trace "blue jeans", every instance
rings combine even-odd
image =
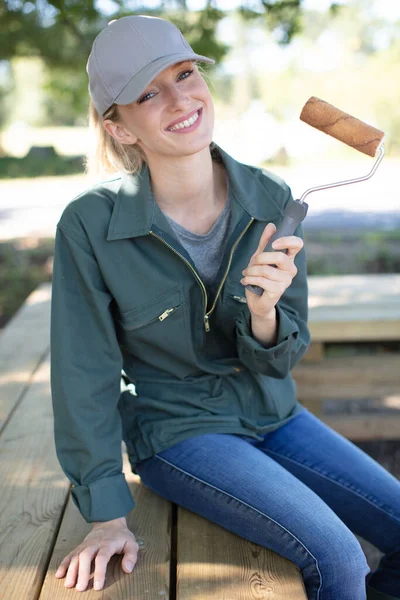
[[[365,556],[354,532],[369,541],[385,554],[377,570],[367,582],[380,591],[400,597],[400,482],[359,448],[324,424],[304,407],[293,419],[273,432],[266,433],[262,442],[246,436],[226,434],[204,434],[187,439],[139,463],[136,468],[144,485],[171,501],[205,517],[241,537],[268,548],[287,558],[299,567],[309,600],[366,600],[366,575],[370,572]]]

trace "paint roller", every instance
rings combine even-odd
[[[308,204],[303,201],[310,193],[330,188],[342,186],[364,181],[373,176],[384,156],[384,132],[359,120],[328,103],[316,97],[311,97],[304,106],[300,115],[302,121],[352,147],[359,151],[372,157],[377,157],[371,170],[367,175],[356,178],[313,187],[305,191],[298,201],[291,199],[286,206],[282,221],[264,249],[265,252],[283,251],[287,254],[287,250],[274,250],[271,245],[277,238],[293,235],[296,229],[306,216],[308,209]],[[264,293],[261,287],[253,285],[246,285],[247,289],[260,296]]]

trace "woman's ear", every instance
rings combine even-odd
[[[105,119],[103,122],[103,126],[106,131],[115,139],[120,143],[123,144],[131,145],[136,143],[138,138],[131,132],[121,123],[115,122],[109,119]]]

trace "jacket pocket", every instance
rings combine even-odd
[[[140,359],[158,369],[164,370],[179,377],[187,374],[188,364],[193,368],[193,353],[189,315],[181,286],[176,286],[146,303],[120,314],[119,323],[121,330],[121,340],[126,350]]]
[[[133,331],[140,328],[157,321],[162,322],[174,312],[183,306],[184,303],[179,286],[172,289],[144,304],[125,312],[121,313],[120,322],[124,329]]]
[[[237,306],[238,304],[242,306],[247,304],[247,300],[245,292],[245,287],[239,281],[227,279],[225,283],[224,301],[228,303],[232,303],[233,302],[232,306]]]

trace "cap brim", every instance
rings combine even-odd
[[[145,89],[154,78],[166,68],[174,64],[187,60],[195,60],[212,64],[215,64],[214,60],[204,56],[189,52],[187,53],[172,54],[155,60],[133,76],[119,95],[115,99],[113,103],[124,105],[129,104],[137,100]]]

